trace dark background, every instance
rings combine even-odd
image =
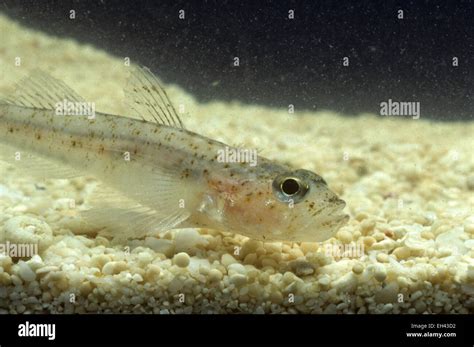
[[[421,117],[448,120],[472,120],[474,112],[474,1],[313,1],[178,1],[14,1],[0,0],[0,11],[25,25],[53,35],[90,43],[119,57],[128,56],[134,61],[149,67],[163,79],[180,85],[201,100],[239,100],[248,103],[287,108],[290,103],[297,109],[329,109],[352,115],[362,112],[380,113],[380,102],[390,99],[397,101],[417,101],[421,103]],[[295,20],[288,20],[288,9],[295,9]],[[346,55],[350,60],[350,67],[342,67],[342,60]],[[69,20],[69,9],[76,10],[76,20]],[[452,67],[452,56],[459,57],[459,67]],[[185,9],[185,21],[178,18],[179,9]],[[240,67],[233,67],[234,56],[240,57]],[[397,19],[398,9],[404,10],[404,20]]]

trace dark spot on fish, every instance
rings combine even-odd
[[[39,184],[35,184],[35,185],[36,190],[40,190],[43,191],[47,189],[43,186],[37,185]]]
[[[183,170],[181,174],[181,178],[187,178],[189,177],[191,172],[190,170],[186,168],[186,169]]]

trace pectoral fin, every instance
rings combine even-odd
[[[88,202],[91,208],[80,213],[87,223],[94,227],[101,228],[101,233],[112,237],[119,241],[132,238],[139,238],[151,232],[162,231],[168,230],[174,228],[189,217],[187,210],[176,208],[170,209],[164,205],[165,210],[155,210],[123,195],[119,191],[103,185],[98,185],[92,194],[92,199]]]

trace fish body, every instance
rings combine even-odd
[[[129,101],[131,112],[142,119],[111,115],[98,112],[93,115],[66,115],[55,108],[63,100],[79,103],[83,100],[61,82],[41,73],[32,76],[21,84],[12,98],[0,101],[0,142],[6,146],[0,159],[30,167],[30,172],[42,172],[45,177],[88,175],[94,177],[103,184],[102,206],[89,212],[88,219],[97,224],[112,225],[117,231],[121,229],[130,238],[154,230],[164,230],[180,227],[203,227],[238,233],[258,240],[277,241],[321,241],[330,237],[349,217],[341,212],[346,204],[332,192],[320,176],[307,170],[295,170],[262,157],[205,137],[185,129],[162,87],[149,70],[137,68],[133,73],[125,90]],[[239,159],[239,153],[250,154],[251,161]],[[24,158],[14,161],[12,157],[25,152]]]

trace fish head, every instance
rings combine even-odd
[[[230,203],[224,204],[223,212],[227,228],[256,239],[268,241],[320,242],[330,238],[344,224],[348,221],[349,216],[343,213],[346,203],[330,190],[324,180],[316,173],[306,170],[279,169],[271,171],[267,169],[264,174],[248,178],[235,185]]]
[[[280,227],[276,227],[273,232],[285,235],[286,239],[293,241],[323,241],[329,238],[344,224],[348,221],[349,216],[343,213],[343,210],[346,205],[345,201],[339,198],[334,192],[330,190],[327,184],[323,178],[315,173],[304,169],[299,170],[284,172],[277,175],[272,182],[272,188],[273,198],[271,203],[279,213],[276,218]]]

